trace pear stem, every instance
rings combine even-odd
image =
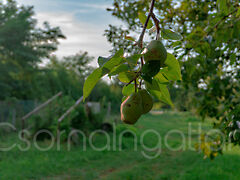
[[[149,21],[152,16],[155,2],[155,0],[152,0],[151,3],[149,13],[145,22],[141,33],[138,40],[138,45],[141,50],[143,47],[143,41],[144,35],[146,31],[147,27]],[[142,56],[141,58],[141,66],[140,73],[141,71],[141,70],[144,64],[144,60]],[[136,77],[135,80],[135,92],[136,90],[136,85],[137,87],[136,82]],[[142,80],[141,78],[140,83],[140,87],[141,89]],[[157,26],[156,22],[155,25]],[[159,27],[159,22],[158,25]],[[155,15],[154,16],[155,18]],[[158,31],[158,28],[157,29]]]
[[[157,33],[156,38],[157,41],[159,36],[160,31],[160,27],[159,26],[160,22],[158,18],[157,18],[153,12],[152,12],[151,16],[154,22],[156,29]]]
[[[135,92],[137,92],[137,83],[135,78],[134,82],[135,86]]]
[[[157,37],[159,34],[160,29],[159,27],[159,23],[160,21],[158,20],[153,12],[155,1],[156,0],[152,0],[151,3],[149,13],[145,22],[141,33],[138,40],[138,43],[137,43],[140,49],[144,48],[143,47],[143,41],[144,35],[146,31],[148,23],[151,17],[153,18],[157,31]],[[141,59],[141,67],[139,71],[137,76],[129,82],[126,86],[127,86],[133,82],[134,80],[135,84],[135,93],[137,90],[137,85],[136,80],[140,75],[142,68],[144,64],[144,60],[142,56]],[[141,89],[142,80],[141,78],[140,83],[140,87]]]
[[[151,16],[152,16],[155,2],[155,0],[152,0],[150,8],[149,13],[145,22],[141,33],[139,37],[138,44],[139,48],[142,49],[143,47],[143,41],[144,35],[146,31],[147,26]],[[144,62],[143,57],[141,57],[141,66],[143,66]]]

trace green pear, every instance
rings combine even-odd
[[[145,90],[139,90],[139,92],[142,98],[142,103],[143,109],[142,113],[145,114],[147,113],[152,109],[153,105],[153,100],[150,94]]]
[[[129,96],[124,101],[121,105],[121,119],[124,123],[128,124],[132,124],[136,123],[138,119],[139,119],[142,114],[143,109],[142,104],[142,99],[141,95],[137,92],[133,93]]]
[[[167,57],[167,52],[164,46],[160,40],[154,40],[149,43],[149,44],[146,48],[147,50],[145,54],[144,53],[144,58],[145,62],[152,61],[160,61],[161,66],[163,66],[165,61]]]

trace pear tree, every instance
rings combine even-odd
[[[156,98],[160,101],[169,105],[173,106],[168,88],[168,84],[173,81],[182,81],[180,66],[174,55],[167,52],[163,42],[164,39],[180,40],[181,36],[176,32],[170,31],[172,30],[161,29],[159,24],[160,20],[155,16],[154,12],[155,0],[152,0],[150,4],[145,4],[149,10],[148,14],[139,9],[138,16],[139,20],[142,24],[142,29],[138,39],[137,40],[131,36],[124,36],[125,39],[131,42],[132,53],[129,53],[129,49],[126,47],[121,48],[112,55],[108,57],[103,57],[99,56],[98,61],[99,67],[92,72],[87,78],[84,84],[83,91],[83,96],[84,100],[88,97],[96,84],[103,76],[108,75],[109,78],[116,76],[121,82],[125,84],[122,91],[124,97],[121,106],[121,119],[124,123],[133,124],[137,122],[141,115],[149,112],[153,106],[153,101],[152,96]],[[148,43],[144,42],[144,36],[147,30],[155,33],[155,39]]]
[[[240,27],[240,5],[239,0],[203,0],[199,1],[187,0],[177,1],[163,0],[155,2],[154,14],[159,17],[161,30],[161,38],[170,40],[164,42],[165,47],[171,49],[172,54],[176,55],[177,59],[181,63],[182,82],[177,84],[172,90],[176,90],[174,99],[176,107],[180,110],[191,111],[199,115],[203,120],[208,117],[215,119],[213,123],[213,128],[219,130],[223,134],[223,138],[215,137],[207,143],[204,135],[200,138],[202,142],[195,148],[205,153],[205,157],[214,158],[217,154],[221,153],[221,148],[216,147],[221,144],[228,143],[235,145],[240,145],[240,139],[235,132],[239,131],[240,113],[240,48],[240,35],[239,31]],[[114,0],[113,7],[107,9],[111,14],[127,24],[128,31],[116,26],[109,26],[105,33],[109,41],[116,50],[124,45],[127,51],[131,53],[131,48],[129,44],[121,38],[120,34],[127,36],[132,33],[137,33],[142,22],[138,19],[139,10],[146,12],[148,9],[147,5],[150,0],[123,0]],[[180,37],[172,31],[172,29],[180,33],[183,38],[179,41],[173,41]]]

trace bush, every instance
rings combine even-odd
[[[64,96],[58,101],[50,106],[52,108],[45,109],[39,114],[41,115],[36,115],[32,117],[28,120],[30,123],[30,127],[32,127],[32,135],[34,136],[39,130],[43,130],[44,129],[49,131],[55,135],[56,135],[58,123],[58,118],[62,116],[75,102],[70,96]],[[72,129],[78,129],[83,131],[87,131],[91,130],[100,129],[104,119],[105,113],[103,112],[95,114],[91,112],[87,114],[86,113],[84,107],[85,106],[81,104],[75,108],[60,124],[60,131],[65,131],[65,132],[61,138],[65,140]],[[50,137],[46,136],[46,133],[42,133],[40,134],[39,135],[38,140],[43,140]]]

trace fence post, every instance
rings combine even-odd
[[[60,125],[60,124],[65,117],[69,114],[70,114],[73,109],[74,111],[74,108],[80,104],[83,99],[83,96],[77,100],[74,105],[69,108],[58,120],[58,124],[57,131],[59,131]]]
[[[53,100],[62,95],[62,92],[59,92],[59,93],[55,95],[42,104],[37,107],[32,111],[27,114],[23,117],[21,119],[22,126],[22,130],[24,130],[25,126],[25,120],[32,116],[32,115],[36,113],[43,108],[53,101]],[[22,132],[22,137],[24,137],[24,135]]]

